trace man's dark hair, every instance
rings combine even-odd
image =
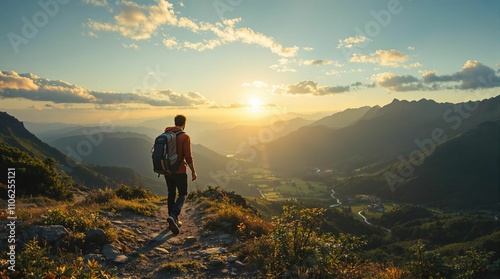
[[[178,115],[176,116],[175,116],[174,120],[175,126],[181,126],[185,125],[186,121],[186,117],[183,115]]]

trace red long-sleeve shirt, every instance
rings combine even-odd
[[[185,132],[180,134],[177,137],[177,153],[180,158],[183,158],[183,162],[176,173],[178,174],[182,174],[187,173],[187,164],[192,164],[193,160],[191,150],[191,144],[189,134],[188,136]],[[176,132],[182,130],[181,128],[177,127],[167,127],[166,129],[165,127],[165,132],[171,131],[175,133]]]

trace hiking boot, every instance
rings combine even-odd
[[[177,224],[177,218],[174,216],[170,215],[167,219],[167,221],[169,225],[169,229],[175,234],[179,234],[179,226]]]

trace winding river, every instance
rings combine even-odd
[[[391,233],[391,230],[384,227],[378,226],[371,223],[368,220],[363,214],[363,210],[360,210],[357,214],[362,217],[364,222],[369,225],[377,227],[384,230],[389,233]],[[333,204],[329,206],[331,207],[337,207],[342,205],[340,199],[334,196],[335,194],[335,192],[332,188],[331,193],[332,191],[331,196],[335,201],[336,199],[336,204]]]
[[[335,192],[332,188],[331,193],[332,191],[331,196],[332,198],[337,201],[337,203],[332,205],[329,206],[331,207],[337,207],[342,205],[342,204],[338,198],[334,196]]]

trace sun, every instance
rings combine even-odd
[[[256,111],[260,110],[261,106],[262,103],[260,99],[256,97],[252,97],[248,102],[249,106],[252,111]]]

